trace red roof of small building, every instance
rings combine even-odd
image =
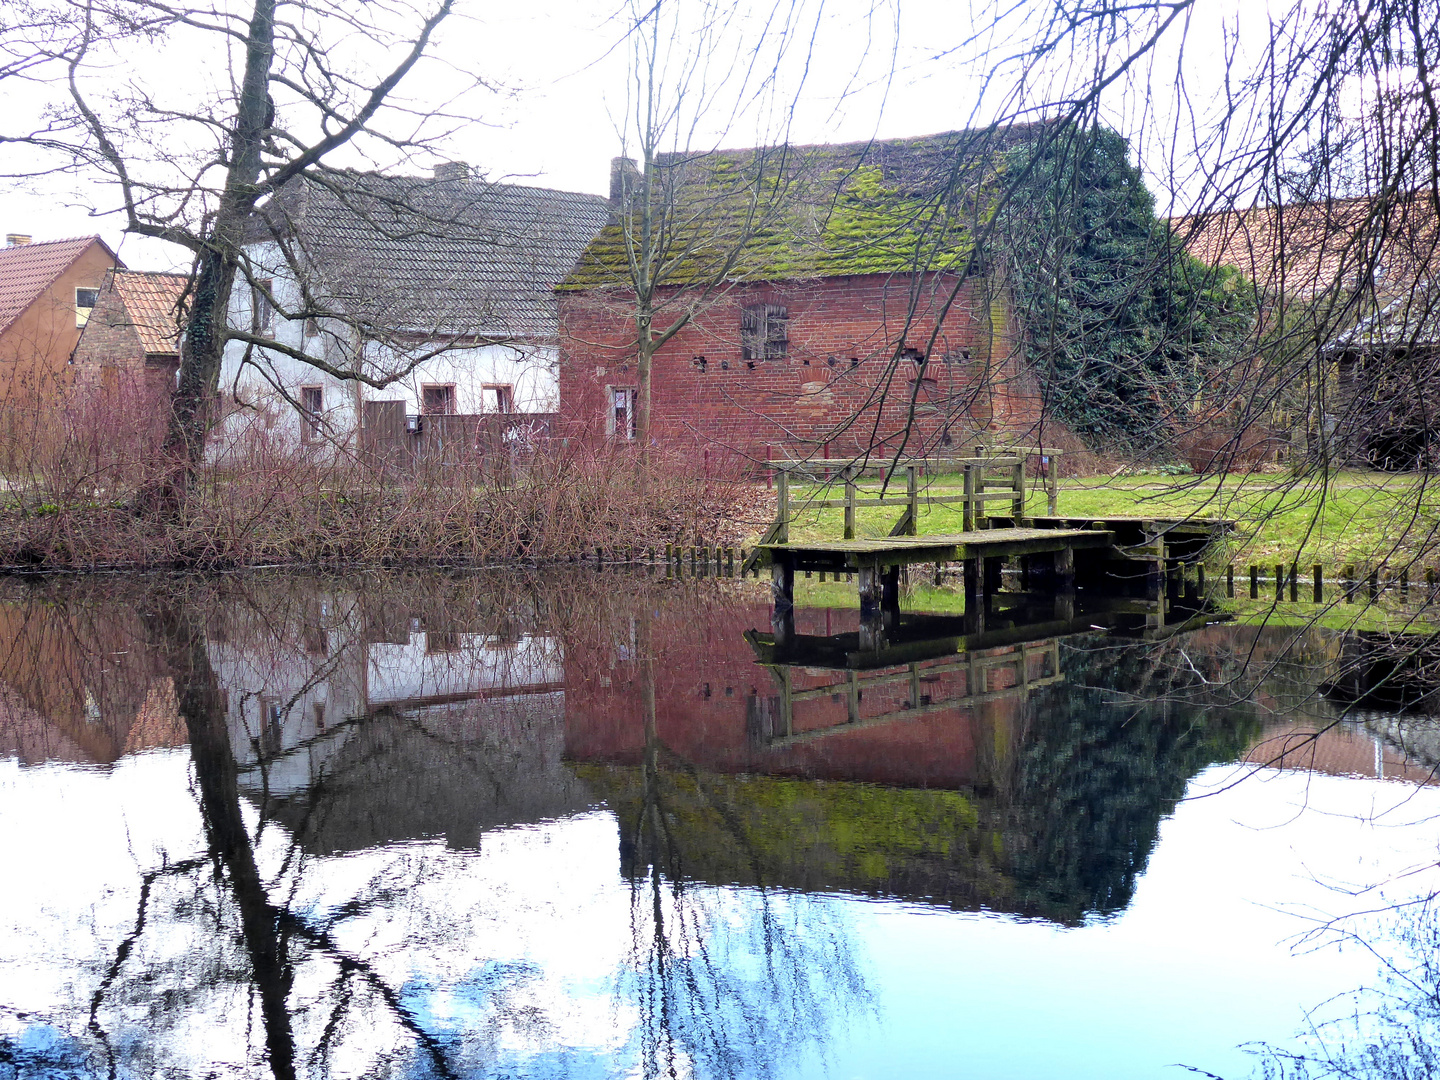
[[[4,332],[28,308],[92,245],[99,243],[119,266],[124,265],[98,235],[0,248],[0,333]]]
[[[176,354],[179,350],[179,306],[188,284],[188,275],[169,273],[118,269],[112,272],[112,287],[119,296],[137,331],[145,354]]]

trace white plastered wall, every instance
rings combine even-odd
[[[353,438],[360,402],[405,400],[407,413],[421,413],[423,388],[428,385],[450,385],[455,387],[455,411],[469,415],[493,409],[495,397],[486,387],[511,387],[514,412],[549,412],[558,410],[557,350],[550,344],[487,344],[452,349],[429,359],[382,389],[334,377],[285,354],[255,348],[249,365],[242,365],[247,346],[241,341],[228,342],[222,364],[220,388],[228,412],[215,441],[221,446],[247,432],[264,431],[268,437],[298,446],[304,442],[304,418],[276,389],[277,385],[299,403],[304,386],[321,390],[324,443],[347,445]],[[283,320],[277,312],[268,334],[278,342],[316,355],[342,370],[353,366],[355,345],[347,327],[321,319],[317,335],[307,335],[304,320]],[[299,308],[300,292],[275,243],[264,243],[248,249],[256,275],[272,279],[271,293],[282,308]],[[386,378],[409,366],[405,354],[380,342],[365,345],[364,360],[366,374]],[[230,325],[245,328],[252,326],[252,293],[242,277],[231,296]],[[435,344],[418,342],[410,356],[436,348]]]

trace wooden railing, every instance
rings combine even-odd
[[[1047,496],[1048,514],[1056,515],[1058,507],[1058,450],[1035,447],[1014,447],[967,457],[933,457],[902,459],[832,459],[772,460],[766,464],[772,472],[777,498],[777,514],[758,544],[789,543],[789,528],[797,510],[844,509],[843,538],[855,539],[855,510],[864,507],[905,507],[888,536],[916,535],[920,504],[962,506],[962,531],[988,528],[987,503],[1008,502],[1009,515],[1017,525],[1024,523],[1028,486],[1027,459],[1038,455],[1049,459],[1050,467],[1042,480]],[[790,489],[791,475],[804,476],[820,484],[843,483],[842,498],[806,498],[794,506]],[[957,494],[921,493],[921,473],[962,472],[962,491]],[[887,482],[878,495],[863,494],[855,480],[867,474],[883,474]],[[905,495],[887,495],[884,489],[890,478],[904,472]],[[762,553],[757,549],[742,563],[742,575],[755,567]]]

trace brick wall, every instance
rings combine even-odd
[[[834,457],[879,444],[894,450],[905,441],[912,397],[916,412],[906,451],[965,444],[979,429],[1021,434],[1039,419],[1039,396],[1013,356],[1015,336],[1009,304],[987,279],[929,275],[876,275],[735,286],[697,311],[695,318],[657,353],[652,381],[654,438],[665,442],[689,441],[729,448],[752,457],[824,448]],[[611,388],[636,385],[632,296],[618,289],[560,293],[561,347],[560,374],[561,411],[575,430],[605,433]],[[744,361],[740,341],[741,309],[752,304],[783,305],[788,315],[789,348],[785,359]],[[672,311],[655,319],[662,330],[692,297],[681,293],[665,298]],[[926,356],[923,373],[912,360],[895,358],[908,347]]]
[[[173,386],[179,360],[169,355],[147,356],[135,323],[135,317],[127,308],[120,292],[115,288],[113,274],[106,277],[96,303],[73,354],[72,373],[74,385],[80,390],[113,392],[119,390],[130,396],[142,396],[158,404]]]
[[[637,764],[645,751],[645,672],[635,658],[651,654],[656,735],[675,757],[707,771],[863,781],[908,787],[989,788],[1006,783],[1015,745],[1024,737],[1023,703],[1018,697],[950,708],[870,726],[848,727],[843,673],[793,669],[796,690],[834,684],[835,693],[796,705],[794,731],[826,729],[832,733],[793,745],[771,744],[762,729],[779,708],[778,686],[768,670],[757,663],[744,631],[770,628],[770,605],[744,605],[678,589],[651,598],[637,620],[596,624],[565,642],[565,756],[576,762]],[[856,631],[860,623],[857,610],[797,609],[796,632],[824,635]],[[890,714],[908,704],[909,683],[866,685],[861,700],[861,719]],[[923,693],[940,703],[966,693],[965,671],[934,671],[922,664]],[[997,667],[990,672],[985,690],[1014,686],[1014,671]],[[1031,677],[1038,677],[1041,655],[1033,656]]]

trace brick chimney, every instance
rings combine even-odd
[[[447,162],[434,167],[433,176],[436,181],[455,181],[468,179],[470,175],[470,168],[468,164],[463,162]]]
[[[32,236],[28,234],[11,233],[6,235],[6,245],[9,247],[17,247],[30,245],[32,242]]]
[[[613,208],[618,208],[627,193],[632,195],[640,188],[641,174],[635,161],[627,157],[612,157],[611,168],[609,202]]]

